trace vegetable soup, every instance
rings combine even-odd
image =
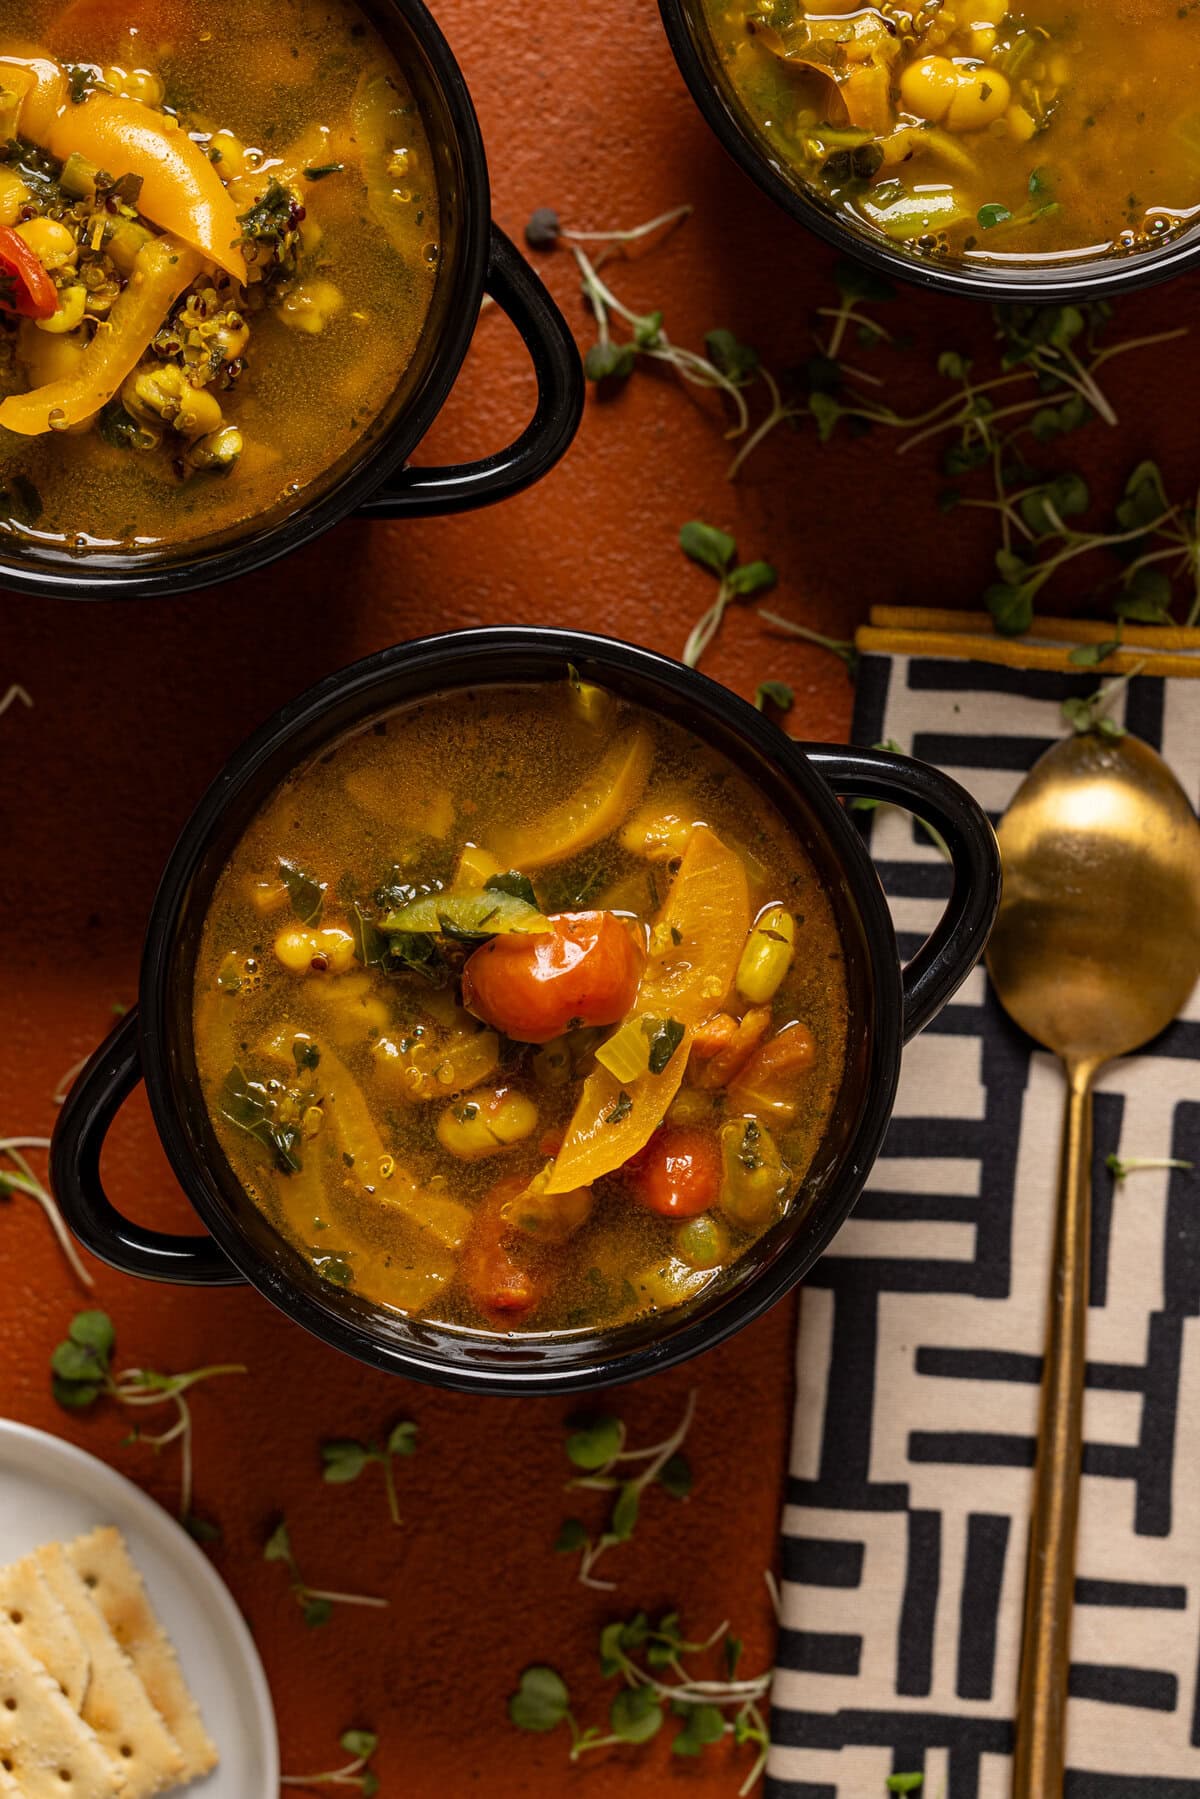
[[[805,853],[776,811],[726,759],[676,726],[575,679],[547,686],[491,687],[439,696],[383,716],[340,741],[278,789],[239,842],[210,902],[195,973],[194,1044],[202,1088],[217,1137],[237,1179],[285,1238],[324,1278],[401,1312],[497,1331],[603,1328],[698,1296],[790,1207],[804,1205],[804,1180],[839,1091],[846,1048],[846,983],[842,946],[830,903]]]
[[[892,0],[866,6],[851,0],[701,0],[722,64],[746,112],[778,158],[854,219],[932,255],[1034,259],[1088,251],[1133,252],[1174,238],[1200,215],[1200,3],[1184,0]]]
[[[0,0],[0,533],[55,548],[150,553],[234,528],[247,519],[289,504],[360,442],[400,384],[426,323],[439,263],[439,211],[428,142],[403,73],[364,14],[348,0],[277,0],[269,7],[222,0],[20,0]]]

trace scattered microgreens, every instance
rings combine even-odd
[[[30,1151],[49,1152],[50,1139],[34,1136],[14,1136],[0,1139],[0,1164],[7,1163],[9,1167],[0,1166],[0,1198],[9,1198],[19,1193],[33,1199],[46,1216],[64,1257],[82,1287],[89,1289],[94,1287],[94,1279],[83,1263],[55,1200],[46,1183],[37,1176],[25,1152]]]
[[[842,422],[853,436],[883,428],[903,434],[897,453],[904,456],[927,442],[950,435],[941,471],[956,483],[986,469],[992,481],[991,497],[970,496],[957,484],[941,494],[941,509],[981,508],[997,514],[1001,539],[995,562],[1000,579],[984,595],[998,632],[1016,636],[1029,629],[1038,592],[1067,564],[1088,553],[1113,551],[1124,563],[1114,609],[1118,617],[1148,624],[1169,622],[1174,578],[1187,577],[1194,592],[1187,623],[1200,620],[1200,522],[1195,501],[1171,504],[1156,465],[1143,461],[1130,475],[1111,530],[1095,531],[1067,523],[1091,509],[1089,486],[1076,471],[1038,469],[1029,458],[1096,419],[1114,427],[1118,415],[1098,382],[1101,371],[1117,357],[1176,340],[1183,329],[1103,344],[1113,314],[1110,306],[995,307],[996,371],[977,375],[972,360],[953,349],[941,352],[936,374],[952,391],[915,416],[899,413],[880,396],[881,376],[844,363],[842,349],[851,330],[862,352],[884,344],[899,350],[900,339],[863,308],[894,299],[892,284],[846,261],[835,272],[841,303],[817,313],[830,327],[803,371],[800,394],[780,414],[795,420],[811,415],[822,443],[830,440]]]
[[[683,650],[683,662],[690,667],[696,667],[720,630],[726,609],[730,603],[772,589],[778,580],[775,569],[763,560],[737,565],[737,543],[729,534],[700,521],[690,521],[679,531],[679,544],[685,555],[717,578],[718,586],[716,597],[693,626]]]
[[[750,1792],[764,1773],[768,1749],[768,1732],[763,1706],[770,1688],[770,1673],[747,1679],[735,1678],[743,1647],[724,1623],[703,1642],[688,1642],[683,1636],[678,1613],[668,1613],[652,1624],[644,1611],[627,1620],[610,1623],[600,1633],[599,1659],[602,1676],[622,1682],[609,1707],[609,1730],[579,1725],[572,1712],[568,1688],[556,1670],[543,1664],[526,1668],[508,1706],[510,1721],[520,1729],[545,1734],[565,1722],[571,1736],[570,1762],[589,1751],[624,1744],[642,1745],[656,1736],[669,1715],[681,1721],[670,1746],[675,1755],[698,1758],[706,1748],[729,1735],[737,1745],[753,1744],[756,1759],[739,1789],[739,1799]],[[704,1678],[687,1667],[684,1660],[712,1655],[719,1647],[724,1677]]]
[[[32,697],[24,687],[14,683],[0,696],[0,717],[18,702],[28,709],[32,709],[34,704]]]
[[[182,1374],[165,1374],[143,1368],[130,1368],[114,1374],[111,1365],[116,1333],[110,1317],[100,1310],[79,1312],[69,1325],[67,1338],[57,1346],[51,1358],[52,1389],[57,1402],[70,1411],[88,1410],[103,1395],[134,1411],[169,1404],[175,1408],[175,1421],[159,1435],[149,1435],[136,1426],[126,1441],[146,1444],[159,1451],[178,1441],[181,1453],[179,1519],[196,1537],[210,1541],[214,1528],[193,1516],[193,1421],[187,1393],[200,1383],[221,1376],[247,1373],[244,1365],[212,1365]]]
[[[1072,696],[1063,701],[1061,711],[1063,718],[1078,736],[1093,733],[1114,742],[1125,736],[1125,728],[1110,716],[1110,709],[1127,683],[1145,667],[1145,661],[1136,664],[1125,674],[1103,685],[1092,695],[1086,697]]]
[[[692,386],[719,393],[728,404],[733,417],[725,432],[726,439],[746,439],[728,474],[733,480],[748,455],[784,416],[791,416],[784,407],[778,382],[761,363],[757,352],[725,328],[714,328],[705,335],[705,354],[672,344],[665,329],[661,308],[639,314],[623,304],[599,273],[612,258],[633,248],[641,253],[662,243],[691,215],[691,206],[680,206],[629,230],[594,232],[565,229],[553,209],[539,208],[526,224],[526,240],[534,250],[551,250],[561,244],[569,248],[579,271],[583,293],[596,321],[597,340],[585,354],[585,373],[594,383],[626,381],[641,361],[663,364]],[[751,432],[752,415],[745,393],[757,381],[764,385],[771,405],[765,420]],[[614,337],[614,320],[629,329],[629,337]],[[583,249],[583,245],[600,245],[598,253]]]
[[[415,1453],[417,1425],[410,1421],[401,1421],[395,1425],[382,1446],[374,1443],[367,1444],[347,1439],[329,1441],[321,1445],[324,1481],[328,1484],[339,1485],[355,1482],[367,1466],[377,1464],[382,1466],[389,1510],[393,1523],[399,1527],[401,1522],[393,1461],[398,1457],[410,1457]]]
[[[264,1561],[283,1563],[291,1578],[291,1591],[301,1609],[305,1623],[311,1627],[321,1626],[328,1622],[335,1604],[377,1609],[387,1609],[389,1601],[383,1598],[312,1588],[301,1576],[294,1554],[286,1520],[281,1518],[266,1542],[263,1553]]]
[[[771,680],[759,684],[756,690],[755,705],[758,710],[765,711],[769,705],[783,712],[790,711],[794,704],[795,697],[793,689],[787,683]]]
[[[953,861],[949,849],[940,832],[928,821],[914,813],[910,814],[947,862]],[[868,796],[856,796],[849,801],[850,810],[870,812],[888,808],[888,802]],[[899,743],[890,738],[875,743],[872,747],[876,750],[903,756],[904,752]]]
[[[616,1493],[606,1526],[594,1540],[581,1520],[572,1516],[564,1521],[554,1547],[562,1554],[580,1554],[578,1578],[582,1584],[600,1590],[613,1590],[616,1583],[594,1578],[595,1566],[608,1550],[630,1539],[637,1525],[642,1495],[656,1483],[675,1499],[685,1499],[691,1491],[691,1469],[681,1451],[695,1415],[697,1395],[694,1389],[689,1395],[680,1424],[665,1441],[640,1450],[626,1449],[627,1435],[624,1421],[606,1414],[568,1420],[567,1457],[582,1475],[567,1483],[567,1489]],[[621,1471],[638,1462],[645,1465],[634,1475]]]
[[[380,1778],[368,1764],[378,1749],[378,1737],[372,1732],[359,1729],[351,1729],[344,1732],[339,1739],[340,1746],[352,1759],[347,1765],[333,1771],[306,1776],[280,1776],[280,1785],[306,1788],[322,1785],[346,1786],[356,1788],[369,1799],[380,1791]]]
[[[1194,1171],[1194,1163],[1178,1158],[1145,1158],[1133,1157],[1122,1159],[1115,1153],[1110,1153],[1106,1159],[1106,1167],[1116,1183],[1122,1183],[1130,1174],[1154,1170],[1176,1170],[1190,1173]]]

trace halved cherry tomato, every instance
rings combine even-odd
[[[552,915],[550,932],[505,934],[492,939],[469,958],[463,972],[463,1002],[469,1010],[496,1029],[521,1042],[546,1043],[572,1027],[613,1025],[627,1014],[636,999],[644,957],[626,926],[611,912],[582,912]]]
[[[673,1219],[690,1218],[706,1211],[715,1203],[719,1192],[721,1176],[721,1158],[718,1144],[705,1133],[685,1127],[664,1129],[656,1135],[634,1161],[627,1164],[639,1201],[655,1213]]]
[[[502,1318],[516,1318],[530,1311],[542,1297],[544,1283],[510,1254],[507,1246],[518,1235],[503,1215],[503,1208],[522,1193],[529,1184],[527,1176],[511,1176],[499,1181],[490,1191],[480,1207],[472,1233],[462,1256],[461,1267],[468,1290],[476,1305],[485,1313]]]
[[[46,319],[54,315],[58,307],[57,291],[52,280],[36,254],[11,226],[1,226],[0,231],[0,308],[27,318]]]

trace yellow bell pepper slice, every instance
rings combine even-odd
[[[109,318],[79,357],[78,368],[70,377],[8,398],[0,406],[0,426],[23,436],[37,436],[52,430],[65,430],[91,419],[118,391],[122,383],[141,358],[179,294],[189,286],[203,266],[201,255],[167,235],[149,240],[139,252],[129,282],[115,302]]]
[[[143,181],[136,208],[144,217],[180,240],[242,284],[248,279],[244,258],[238,244],[243,233],[235,205],[206,154],[175,121],[136,101],[93,91],[83,103],[62,109],[39,141],[62,162],[75,151],[112,175],[132,174]],[[26,121],[27,101],[22,114],[23,129],[33,129]]]
[[[576,792],[529,827],[522,827],[489,839],[489,845],[505,867],[527,872],[569,859],[614,832],[636,803],[648,777],[653,756],[652,743],[646,731],[638,730],[613,744],[588,779]]]
[[[46,57],[0,57],[0,79],[7,90],[21,95],[20,122],[21,132],[34,142],[42,143],[66,101],[67,91],[66,75],[60,65]]]
[[[694,1029],[718,1008],[733,983],[751,918],[748,882],[742,860],[707,827],[698,827],[691,837],[674,882],[652,930],[651,952],[633,1009],[640,1014],[673,1018],[685,1027],[683,1039],[661,1076],[648,1073],[623,1086],[603,1067],[588,1077],[547,1184],[548,1194],[586,1186],[623,1165],[645,1146],[665,1115],[682,1082]]]

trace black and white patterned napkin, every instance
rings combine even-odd
[[[979,967],[940,1018],[909,1047],[889,1137],[859,1207],[803,1290],[797,1361],[797,1404],[783,1532],[783,1605],[767,1788],[769,1799],[884,1799],[890,1774],[923,1772],[922,1799],[1007,1799],[1029,1506],[1063,1102],[1059,1065],[1008,1022]],[[1200,1799],[1200,1172],[1140,1172],[1115,1185],[1106,1156],[1200,1159],[1200,997],[1148,1050],[1109,1067],[1097,1087],[1085,1454],[1065,1799]],[[862,743],[886,740],[955,774],[997,820],[1033,760],[1062,733],[1061,700],[1094,689],[1096,677],[913,654],[864,658],[854,736]],[[930,839],[903,813],[861,813],[906,957],[932,927],[949,889],[949,873]],[[1200,789],[1200,680],[1135,678],[1114,715],[1165,755],[1194,802]]]

